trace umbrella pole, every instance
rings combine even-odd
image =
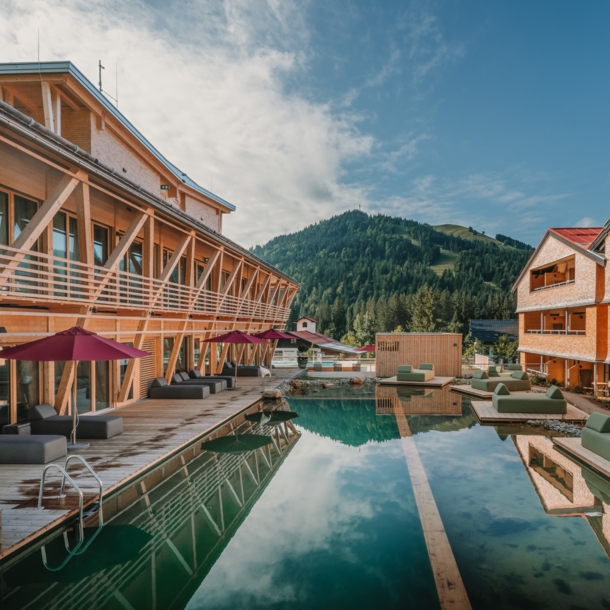
[[[76,442],[76,431],[78,423],[77,402],[76,400],[77,396],[77,382],[78,362],[75,361],[74,369],[73,392],[73,402],[72,406],[73,410],[73,426],[70,444],[67,445],[68,451],[76,451],[88,448],[91,443],[83,442]],[[93,396],[91,398],[93,401]]]

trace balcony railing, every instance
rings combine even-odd
[[[543,329],[545,330],[537,329],[533,329],[529,330],[525,330],[525,334],[542,334],[570,336],[571,335],[579,335],[583,336],[586,335],[586,330],[574,330],[568,329],[567,331],[563,330],[557,330]]]
[[[5,300],[44,303],[67,303],[102,307],[236,317],[283,321],[287,320],[290,310],[287,308],[215,292],[158,280],[119,270],[110,271],[106,269],[33,251],[24,251],[3,245],[0,250],[0,300]]]
[[[568,280],[563,282],[559,282],[536,288],[533,289],[532,292],[540,291],[544,290],[561,286],[564,286],[569,284],[573,284],[576,280]]]

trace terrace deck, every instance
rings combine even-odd
[[[265,378],[244,377],[239,379],[237,389],[210,396],[202,400],[172,400],[148,399],[118,409],[112,413],[123,417],[124,433],[109,440],[90,440],[90,447],[78,453],[88,461],[103,481],[104,496],[125,486],[148,470],[195,441],[219,427],[260,400],[262,390],[276,388],[281,383],[298,375],[300,370],[274,370],[274,376]],[[43,501],[44,511],[37,510],[38,494],[43,465],[0,465],[0,506],[2,517],[0,560],[77,514],[76,495],[70,494],[63,500],[49,498]],[[74,468],[76,481],[85,493],[86,505],[97,501],[97,490],[91,477],[87,477],[82,469]],[[48,474],[47,494],[51,495],[51,482],[60,480],[57,475]],[[65,458],[54,461],[63,466]]]
[[[469,385],[456,385],[451,387],[451,391],[478,397],[484,399],[491,398],[494,392],[490,392],[473,388]]]
[[[513,423],[522,423],[530,420],[543,419],[555,420],[559,419],[565,422],[574,423],[580,423],[586,421],[589,415],[572,405],[568,404],[566,415],[534,413],[499,413],[493,406],[492,401],[472,401],[472,406],[478,418],[482,424]]]
[[[397,376],[393,376],[382,380],[378,383],[382,385],[399,385],[412,386],[435,387],[443,387],[451,383],[456,377],[443,377],[437,376],[425,382],[399,381],[397,380]]]
[[[583,447],[580,438],[552,438],[554,444],[562,450],[569,454],[570,457],[575,457],[606,477],[610,477],[610,462],[592,451]]]

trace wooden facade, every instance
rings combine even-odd
[[[231,204],[202,188],[168,162],[71,63],[0,64],[0,347],[31,341],[76,325],[148,351],[152,355],[139,361],[84,363],[34,363],[0,361],[0,422],[5,423],[27,418],[27,409],[41,402],[51,402],[59,413],[69,412],[72,383],[77,382],[77,404],[80,412],[100,410],[145,398],[153,378],[195,368],[212,375],[220,370],[227,359],[269,365],[275,346],[217,346],[203,341],[232,329],[254,332],[272,327],[283,329],[298,286],[295,281],[222,235],[222,216],[235,208]]]
[[[399,365],[411,365],[416,368],[421,363],[433,363],[436,376],[444,377],[456,377],[461,375],[462,358],[462,335],[458,333],[376,333],[376,371],[378,376],[383,377],[395,376]]]
[[[607,390],[610,379],[610,364],[608,314],[610,276],[607,263],[608,226],[595,228],[567,228],[549,229],[525,267],[513,288],[517,296],[517,312],[519,316],[519,347],[522,363],[526,369],[564,386],[579,387],[598,393],[603,389]]]

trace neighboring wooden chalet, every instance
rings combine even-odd
[[[610,271],[606,261],[610,251],[607,246],[610,223],[602,228],[552,228],[548,230],[513,287],[517,297],[517,312],[519,316],[519,347],[522,362],[528,369],[570,386],[579,386],[597,391],[610,380],[610,358],[608,352],[608,304],[610,300]]]
[[[170,162],[69,62],[0,64],[0,347],[15,345],[77,325],[152,353],[140,361],[67,364],[0,361],[0,422],[26,419],[28,407],[50,401],[60,413],[66,412],[73,380],[77,378],[77,401],[79,412],[94,411],[146,397],[152,378],[194,368],[214,374],[227,358],[239,358],[249,363],[270,363],[273,347],[211,347],[202,340],[234,328],[254,332],[274,326],[283,329],[297,286],[295,281],[222,235],[223,215],[234,211],[234,206],[198,185]]]

